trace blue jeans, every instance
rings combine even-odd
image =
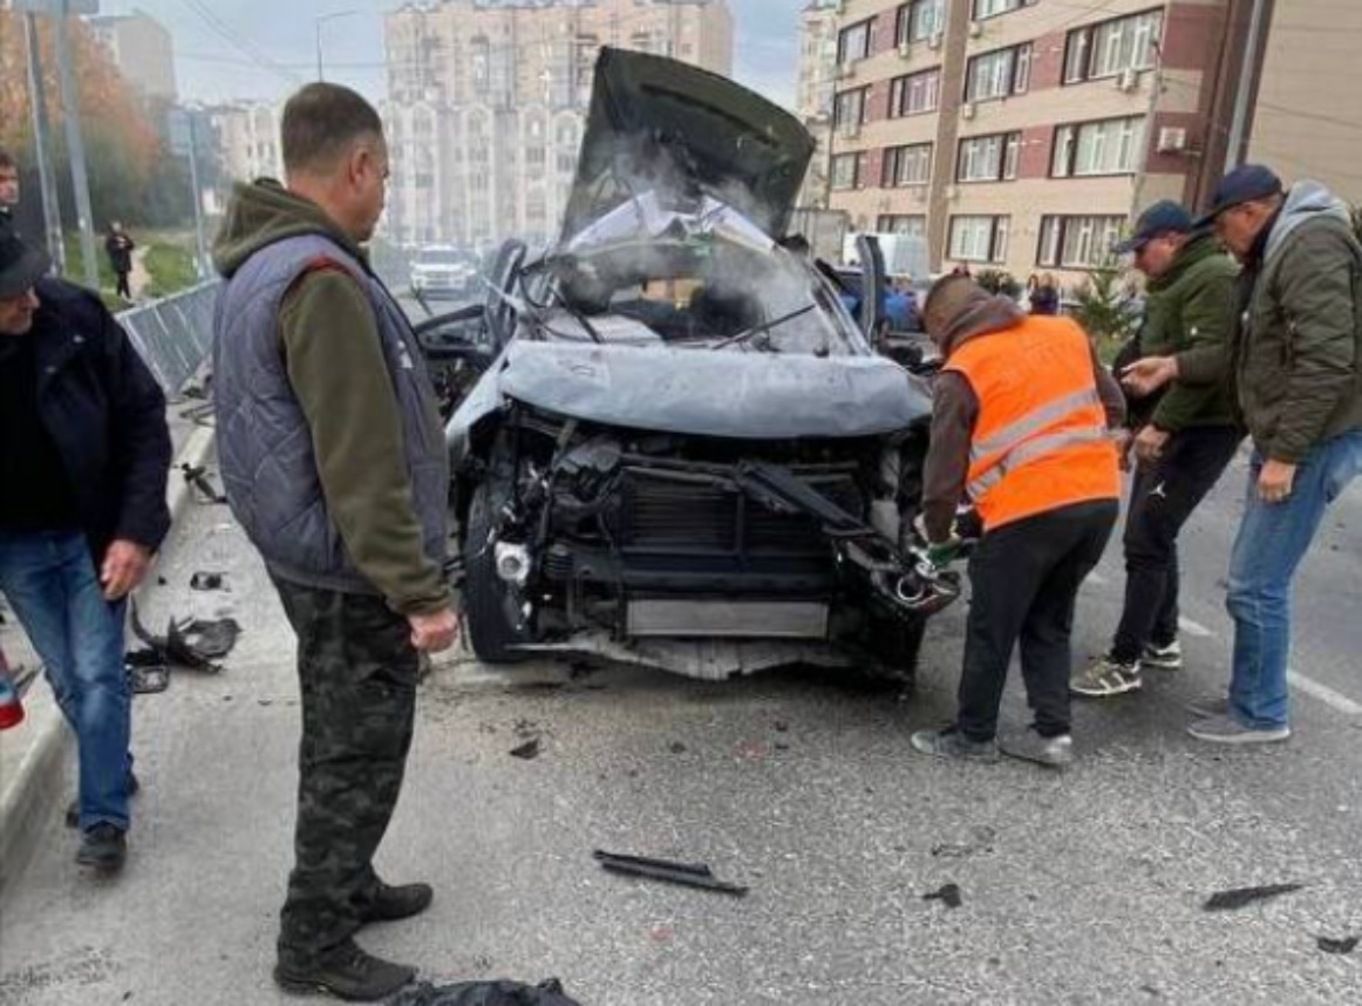
[[[1355,430],[1319,444],[1297,468],[1291,494],[1282,503],[1266,503],[1258,496],[1257,483],[1264,458],[1255,451],[1251,465],[1245,514],[1232,551],[1227,607],[1236,624],[1230,699],[1235,718],[1248,728],[1269,729],[1287,726],[1289,708],[1287,676],[1290,645],[1291,579],[1311,544],[1327,508],[1362,470],[1362,430]]]
[[[0,533],[0,586],[41,658],[61,711],[78,739],[80,827],[84,830],[104,821],[126,830],[129,824],[128,787],[130,772],[131,695],[124,666],[124,603],[110,604],[105,600],[84,536],[79,533]]]

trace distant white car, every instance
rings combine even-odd
[[[431,298],[464,296],[473,291],[476,282],[477,270],[476,260],[473,256],[452,246],[433,245],[424,247],[418,251],[410,266],[410,282],[413,293]]]

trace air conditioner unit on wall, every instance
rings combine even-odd
[[[932,50],[938,50],[942,47],[943,37],[941,33],[937,33],[930,36],[927,41],[928,48]]]
[[[970,38],[978,38],[982,36],[984,29],[984,27],[982,23],[978,21],[971,21],[968,30]]]
[[[945,190],[945,196],[947,200],[953,201],[959,198],[960,194],[960,188],[956,185],[948,185]]]
[[[854,78],[855,74],[855,68],[854,63],[848,62],[839,64],[837,72],[837,79],[842,80]]]
[[[1187,147],[1187,129],[1180,127],[1161,127],[1158,134],[1156,148],[1158,153],[1175,153],[1184,151]]]
[[[898,49],[899,57],[908,58],[911,54],[911,43],[908,41],[899,42]]]
[[[961,118],[967,120],[972,120],[976,114],[976,108],[975,104],[971,102],[966,102],[961,107]]]
[[[1139,72],[1133,69],[1128,69],[1121,72],[1115,79],[1116,87],[1120,90],[1126,92],[1134,91],[1139,86]]]

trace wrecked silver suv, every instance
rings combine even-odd
[[[880,667],[910,677],[926,617],[956,597],[957,583],[936,576],[910,547],[931,406],[928,384],[874,352],[817,264],[779,241],[814,147],[806,130],[783,111],[725,79],[670,60],[607,49],[600,58],[580,166],[560,241],[539,258],[514,243],[504,248],[489,276],[487,304],[424,323],[419,331],[447,395],[462,553],[462,594],[471,644],[482,661],[504,663],[537,653],[594,654],[712,678],[791,662]]]

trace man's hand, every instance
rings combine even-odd
[[[1266,503],[1275,504],[1283,502],[1291,495],[1297,465],[1270,459],[1263,464],[1258,480],[1258,491],[1261,499]]]
[[[1159,430],[1151,424],[1145,426],[1134,439],[1134,451],[1137,459],[1142,465],[1151,466],[1161,459],[1163,452],[1170,437],[1170,432]]]
[[[412,645],[419,651],[429,653],[437,653],[450,649],[459,638],[459,623],[457,615],[451,607],[438,612],[427,614],[415,614],[407,616],[412,631],[411,636]]]
[[[144,579],[150,566],[151,552],[145,546],[123,539],[114,541],[109,547],[104,558],[100,574],[100,580],[106,600],[110,602],[120,601],[139,586]]]
[[[1118,455],[1118,463],[1122,473],[1131,471],[1130,453],[1134,440],[1134,436],[1130,430],[1123,428],[1112,432],[1111,437]]]
[[[1120,375],[1122,383],[1132,396],[1139,398],[1147,397],[1178,378],[1179,370],[1177,357],[1147,357],[1127,366]]]
[[[944,571],[955,561],[959,554],[963,543],[959,537],[953,535],[947,542],[929,543],[925,550],[925,557],[937,572]]]

